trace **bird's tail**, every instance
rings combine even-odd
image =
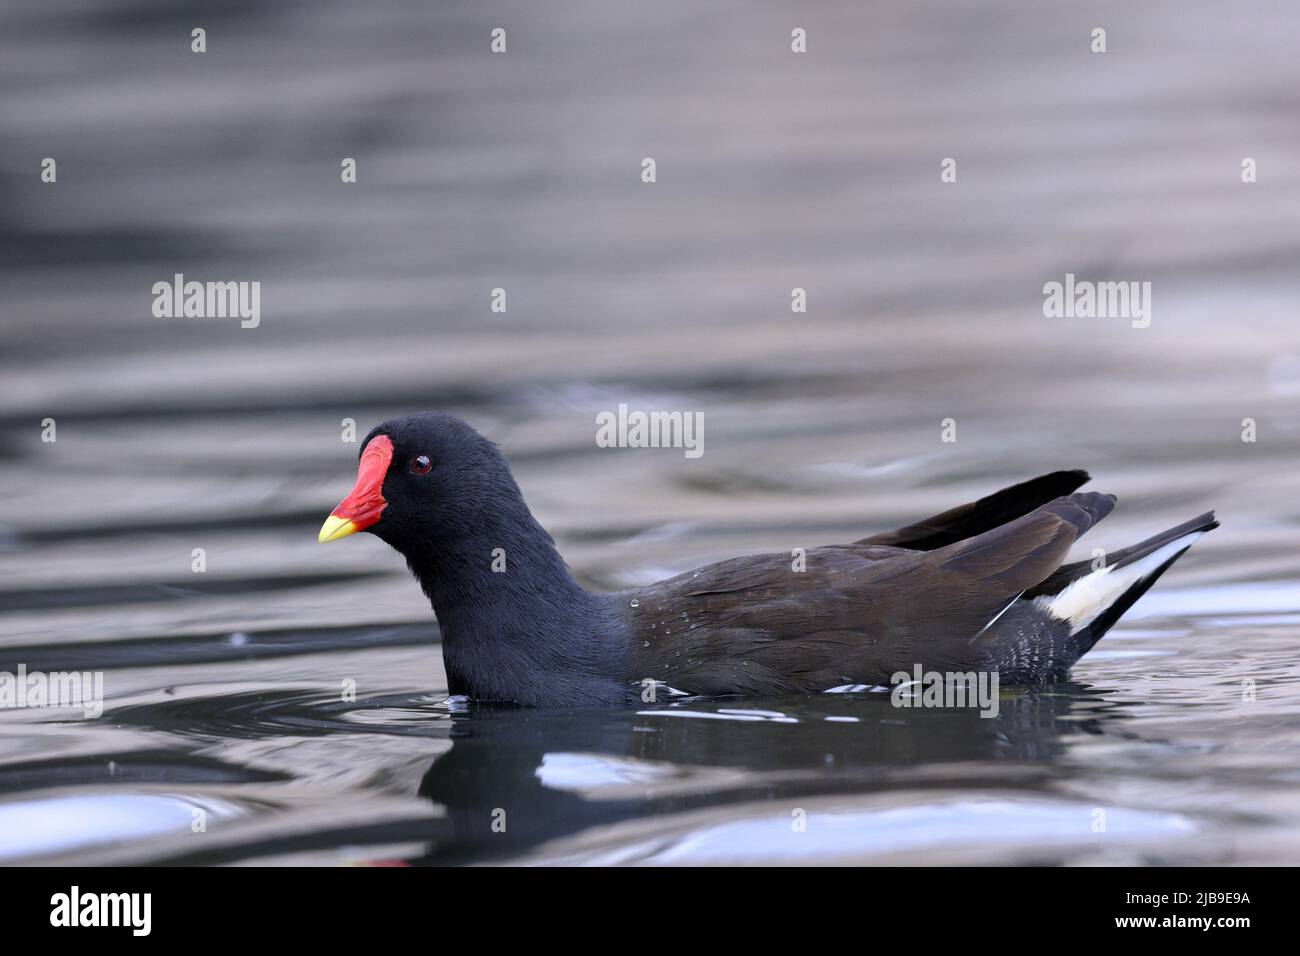
[[[1114,624],[1200,536],[1219,526],[1212,511],[1107,556],[1104,566],[1095,569],[1092,561],[1086,561],[1064,566],[1026,595],[1056,618],[1068,622],[1080,656],[1088,651]]]

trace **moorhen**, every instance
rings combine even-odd
[[[1057,681],[1200,535],[1218,526],[1211,511],[1095,562],[1061,563],[1071,545],[1115,506],[1114,495],[1073,492],[1090,477],[1083,471],[1058,471],[1018,484],[899,530],[806,551],[803,565],[789,553],[753,555],[717,562],[644,587],[613,593],[591,593],[573,580],[552,539],[530,512],[499,448],[461,420],[446,414],[424,413],[389,420],[371,431],[362,448],[355,487],[325,521],[318,538],[325,543],[365,529],[401,552],[431,602],[440,625],[450,693],[532,706],[598,706],[637,702],[651,680],[667,694],[764,696],[873,688],[918,665],[943,672],[996,671],[1003,684]]]

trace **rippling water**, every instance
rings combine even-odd
[[[0,13],[0,671],[103,670],[105,712],[0,709],[0,859],[4,862],[1054,863],[1282,863],[1300,850],[1300,561],[1296,560],[1300,272],[1300,65],[1290,7],[1260,2],[1230,21],[1210,3],[1103,4],[1084,12],[942,3],[824,4],[799,15],[811,38],[805,58],[787,53],[792,16],[784,4],[663,5],[617,13],[599,4],[124,4],[19,2]],[[448,703],[433,617],[399,558],[367,535],[321,549],[314,532],[352,481],[356,447],[340,440],[344,417],[364,432],[387,416],[427,407],[459,413],[503,445],[532,506],[586,585],[620,588],[730,555],[856,539],[1053,468],[1086,467],[1121,503],[1086,546],[1119,547],[1213,507],[1222,520],[1058,687],[1004,691],[999,714],[898,710],[881,694],[649,704],[642,712],[530,713]],[[174,275],[263,282],[262,325],[154,319],[149,289]],[[1067,274],[1153,281],[1153,323],[1043,319],[1041,287]],[[706,454],[596,448],[595,413],[618,405],[703,411]],[[1108,25],[1111,53],[1087,53],[1093,22]],[[488,30],[505,23],[509,55],[487,54]],[[959,182],[940,187],[937,163],[958,156]],[[340,157],[358,158],[359,183],[338,183]],[[188,52],[194,24],[209,28],[209,54]],[[1239,182],[1241,157],[1259,158],[1259,183]],[[39,182],[42,156],[59,159],[58,184]],[[790,314],[791,287],[808,289],[809,313]],[[493,287],[509,289],[509,312],[488,311]],[[659,182],[639,183],[645,155],[658,158]],[[57,421],[57,442],[41,441],[42,419]]]

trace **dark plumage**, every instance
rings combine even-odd
[[[1110,556],[1104,571],[1087,562],[1061,565],[1071,545],[1115,507],[1112,495],[1074,492],[1089,476],[1083,471],[1060,471],[1028,481],[896,531],[808,551],[803,571],[784,553],[745,556],[717,563],[636,590],[595,594],[575,583],[546,531],[533,518],[500,450],[458,418],[425,412],[385,422],[366,438],[357,485],[326,522],[321,541],[368,529],[403,554],[431,602],[441,626],[449,687],[453,694],[539,706],[613,705],[640,700],[645,680],[660,682],[675,692],[702,695],[769,695],[888,684],[892,675],[920,664],[929,671],[997,671],[1003,684],[1062,679],[1074,663],[1200,534],[1217,526],[1211,512]]]

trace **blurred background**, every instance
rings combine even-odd
[[[431,756],[449,745],[443,683],[432,613],[398,557],[369,535],[321,549],[315,529],[354,480],[357,445],[342,440],[345,418],[361,437],[386,417],[429,408],[454,412],[503,445],[528,500],[585,584],[619,588],[740,552],[816,546],[904,523],[1044,471],[1084,466],[1121,504],[1087,546],[1119,547],[1212,507],[1224,522],[1170,573],[1077,673],[1154,707],[1160,675],[1179,684],[1167,710],[1142,712],[1159,739],[1190,718],[1183,763],[1155,793],[1150,752],[1133,752],[1134,778],[1116,777],[1113,747],[1066,759],[1097,772],[1084,803],[1127,792],[1146,812],[1183,814],[1208,859],[1265,860],[1294,849],[1298,574],[1296,465],[1300,442],[1300,14],[1290,2],[1026,4],[790,2],[612,4],[599,2],[10,2],[0,9],[0,668],[105,668],[110,711],[102,721],[61,723],[52,713],[0,712],[0,785],[35,836],[0,859],[192,859],[158,799],[209,805],[231,820],[232,858],[251,858],[267,833],[320,832],[318,821],[422,820],[441,811],[414,792]],[[618,406],[703,412],[705,453],[597,448],[594,416]],[[261,282],[261,321],[155,318],[151,287],[179,272],[188,280]],[[1151,321],[1043,317],[1043,285],[1066,277],[1152,283]],[[320,714],[349,674],[372,709],[340,729]],[[661,754],[665,765],[745,763],[725,741],[706,755]],[[1245,677],[1275,688],[1249,710],[1234,710]],[[419,822],[369,842],[428,846]],[[1126,848],[1088,846],[1086,858],[1150,860]],[[751,797],[770,768],[750,766],[737,794]],[[1242,829],[1243,793],[1264,822]],[[310,853],[333,853],[343,838],[318,837]],[[339,181],[344,157],[357,160],[357,183]],[[791,52],[792,29],[807,30],[807,53]],[[41,182],[43,158],[57,160],[57,183]],[[807,313],[790,311],[794,287],[806,289]],[[193,28],[206,29],[207,53],[191,52]],[[490,52],[492,29],[506,30],[506,53]],[[492,289],[506,289],[507,312],[491,311]],[[641,182],[643,158],[655,158],[657,182]],[[1258,181],[1242,183],[1243,159],[1256,161]]]

